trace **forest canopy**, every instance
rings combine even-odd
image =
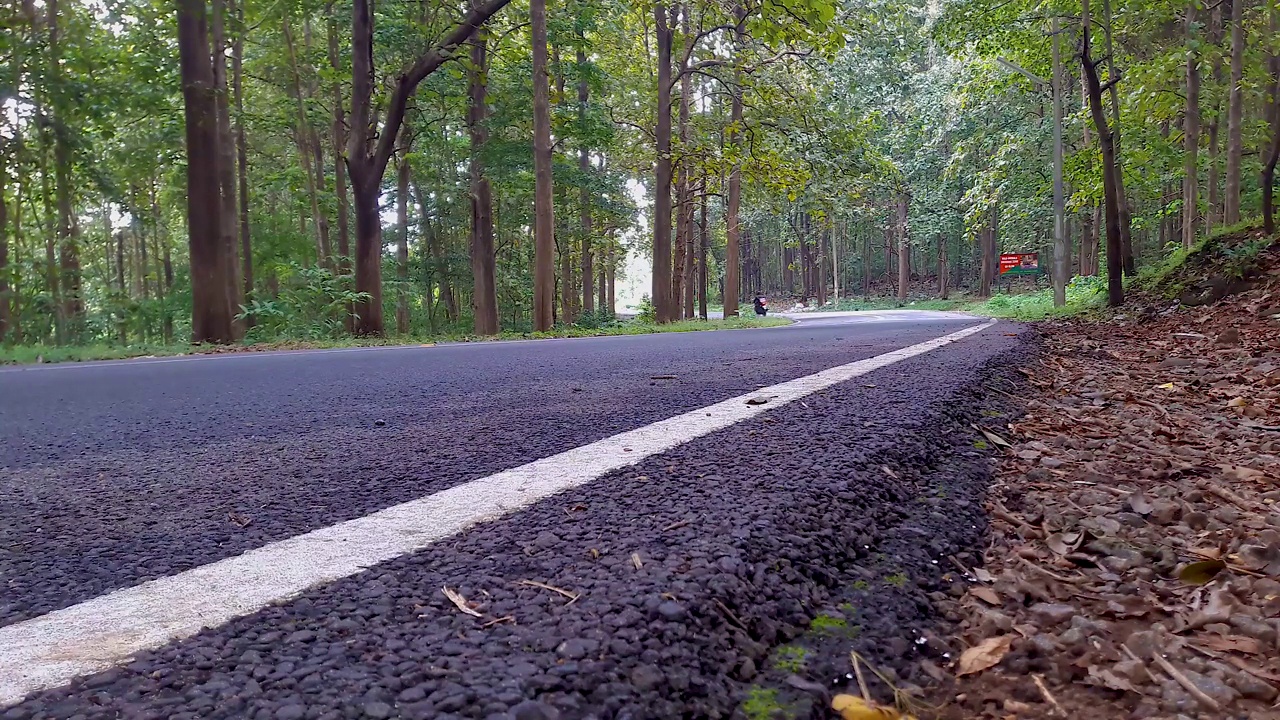
[[[1215,230],[1269,214],[1280,127],[1275,0],[690,0],[672,3],[613,0],[492,0],[461,3],[358,0],[19,0],[0,9],[0,342],[12,345],[297,339],[527,330],[612,321],[627,258],[643,258],[652,269],[646,309],[658,323],[704,316],[718,305],[728,317],[757,292],[834,305],[843,297],[990,295],[999,279],[999,253],[1036,253],[1060,297],[1070,285],[1123,302],[1123,276],[1186,249]]]

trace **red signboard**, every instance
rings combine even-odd
[[[1011,254],[1001,254],[999,261],[1000,275],[1013,274],[1017,275],[1024,274],[1039,274],[1038,253],[1013,253]]]

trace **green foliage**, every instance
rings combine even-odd
[[[351,277],[335,275],[330,269],[316,266],[305,267],[293,263],[275,269],[281,279],[288,284],[275,299],[253,299],[237,317],[240,321],[252,319],[254,324],[246,336],[249,343],[273,339],[310,340],[335,339],[346,334],[346,322],[351,304],[367,298],[368,293],[358,293],[349,289],[352,282]]]
[[[636,321],[642,324],[654,324],[656,321],[656,310],[647,292],[642,297],[637,306]]]

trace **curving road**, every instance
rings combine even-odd
[[[742,662],[784,640],[785,628],[804,625],[824,591],[813,577],[776,576],[779,551],[801,560],[830,556],[831,529],[813,521],[836,496],[850,513],[887,518],[918,489],[873,472],[882,461],[932,469],[949,450],[934,440],[957,399],[980,382],[991,361],[1019,345],[1011,329],[960,314],[897,312],[806,315],[782,328],[584,339],[194,357],[0,369],[0,665],[0,717],[726,717],[743,698]],[[736,608],[728,627],[707,608]],[[36,655],[5,654],[6,639]],[[465,613],[440,588],[461,591]],[[513,483],[529,496],[503,501]],[[70,676],[111,668],[65,687]],[[880,536],[860,526],[857,540]]]

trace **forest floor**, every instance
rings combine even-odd
[[[661,325],[630,320],[622,320],[597,327],[572,325],[560,326],[549,332],[504,332],[496,336],[484,337],[463,333],[442,333],[424,336],[400,336],[366,339],[348,337],[328,339],[253,341],[230,345],[152,344],[109,345],[103,344],[58,346],[36,345],[0,346],[0,366],[44,363],[77,362],[191,355],[416,345],[456,342],[474,342],[593,337],[776,327],[791,324],[786,318],[765,318],[738,317],[729,319],[693,320]]]
[[[1235,293],[1212,304],[1190,307],[1148,297],[1102,319],[1044,323],[1040,328],[1041,353],[1023,372],[1028,384],[1025,415],[985,438],[1004,457],[986,501],[991,524],[983,567],[958,567],[956,592],[938,597],[940,614],[959,621],[959,629],[926,670],[940,683],[922,717],[1012,719],[1060,717],[1117,718],[1277,718],[1280,712],[1280,363],[1280,247],[1251,236],[1212,257],[1194,257],[1156,279],[1167,293],[1207,288],[1210,301],[1229,284]],[[1237,266],[1245,246],[1252,247],[1250,267]],[[1211,267],[1236,264],[1231,273]]]

